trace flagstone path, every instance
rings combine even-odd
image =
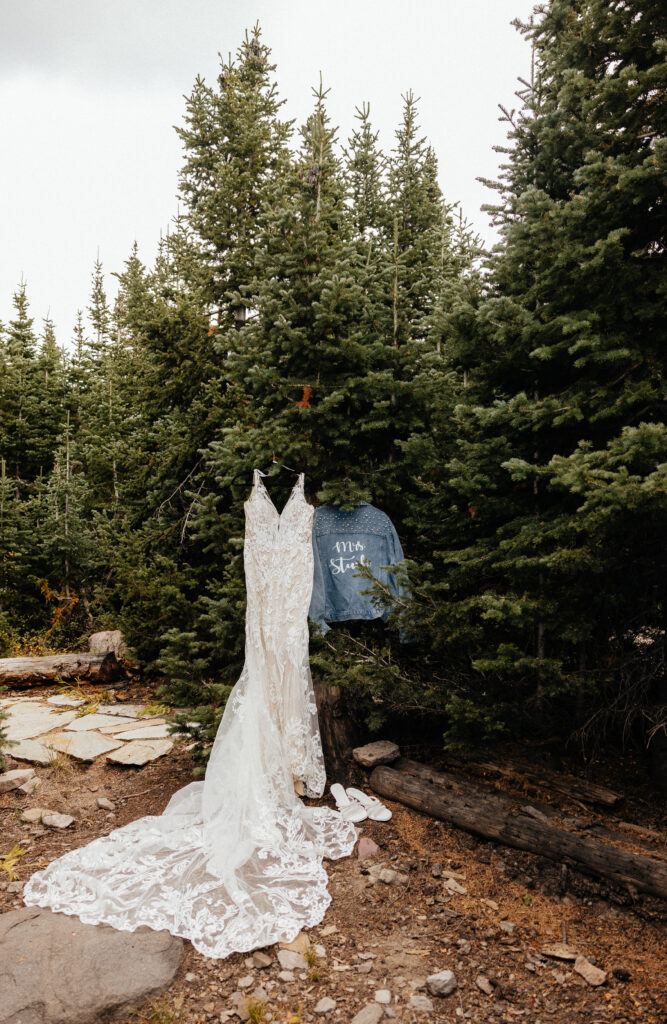
[[[47,765],[62,752],[79,761],[90,762],[103,758],[121,764],[143,765],[168,753],[175,744],[165,718],[145,712],[146,704],[99,704],[92,713],[81,714],[80,710],[87,702],[81,698],[55,695],[47,697],[32,697],[16,696],[0,700],[0,705],[7,715],[6,732],[9,739],[19,741],[8,749],[8,754],[17,761]]]

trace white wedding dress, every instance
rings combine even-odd
[[[23,902],[74,915],[87,923],[105,923],[130,932],[143,925],[189,939],[200,953],[217,958],[294,938],[301,928],[320,923],[331,900],[322,859],[349,856],[357,839],[354,825],[329,807],[307,807],[295,793],[294,777],[303,782],[307,797],[321,797],[325,788],[325,770],[308,657],[308,613],[313,577],[312,522],[314,509],[305,499],[301,474],[281,514],[277,511],[256,469],[251,494],[245,505],[246,527],[244,554],[247,595],[245,664],[224,711],[203,780],[192,782],[174,793],[162,814],[143,817],[62,856],[31,876],[23,889]]]

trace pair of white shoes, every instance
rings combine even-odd
[[[371,796],[356,788],[352,787],[345,788],[339,783],[334,783],[330,788],[330,792],[342,817],[355,823],[363,821],[367,818],[378,821],[389,821],[392,817],[392,812],[375,797]]]

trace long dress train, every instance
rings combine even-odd
[[[245,665],[224,710],[203,780],[192,782],[174,793],[162,814],[143,817],[62,856],[31,876],[23,890],[23,902],[78,916],[85,923],[105,923],[131,932],[142,924],[188,938],[201,953],[216,958],[294,938],[300,929],[320,922],[331,900],[322,859],[349,856],[356,842],[355,826],[329,807],[307,807],[295,793],[294,778],[302,780],[307,797],[320,797],[324,792],[325,770],[308,656],[308,611],[313,579],[312,526],[313,508],[305,499],[302,473],[279,515],[256,469],[252,490],[245,504],[246,527],[244,557],[247,594]]]

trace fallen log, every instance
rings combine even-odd
[[[518,783],[522,783],[536,790],[550,789],[555,790],[578,801],[613,809],[623,800],[622,795],[598,784],[569,775],[565,776],[544,770],[536,771],[527,769],[510,761],[502,765],[490,762],[469,762],[469,767],[500,775]]]
[[[73,653],[36,657],[21,657],[0,659],[0,685],[10,685],[15,688],[22,688],[51,683],[58,680],[69,681],[79,681],[93,684],[106,683],[116,678],[120,672],[120,667],[113,652],[99,653],[77,652]]]
[[[465,780],[432,770],[415,762],[398,762],[400,769],[381,766],[374,769],[369,780],[371,788],[382,797],[395,800],[424,813],[486,838],[560,862],[568,860],[579,868],[667,899],[667,862],[637,854],[568,832],[543,816],[537,817],[517,805],[517,801],[506,794],[491,793]]]

